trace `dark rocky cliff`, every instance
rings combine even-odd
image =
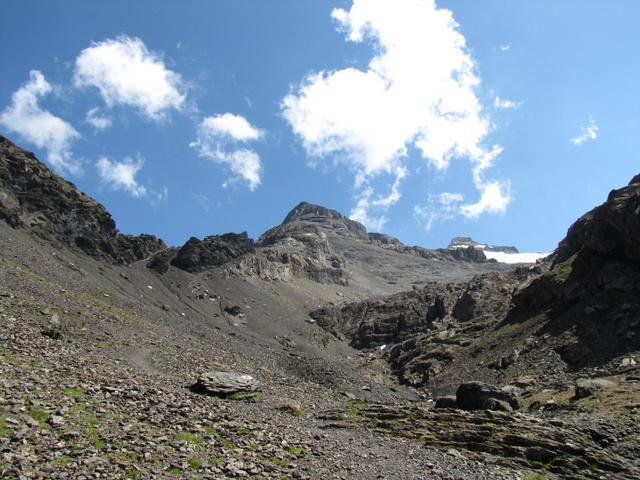
[[[31,153],[20,148],[4,137],[0,136],[0,217],[13,227],[28,229],[41,238],[78,248],[89,255],[119,264],[130,263],[147,257],[166,247],[161,240],[151,235],[132,236],[120,234],[112,217],[101,204],[77,190],[76,186],[53,173]]]

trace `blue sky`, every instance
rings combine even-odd
[[[182,244],[188,237],[245,230],[254,238],[278,222],[302,199],[332,207],[409,244],[437,247],[447,245],[452,236],[465,235],[493,244],[514,244],[524,251],[551,251],[574,219],[605,199],[610,189],[624,185],[640,168],[639,28],[639,1],[427,1],[283,1],[59,1],[4,0],[0,17],[0,132],[26,148],[107,207],[124,233],[154,233],[172,244]]]

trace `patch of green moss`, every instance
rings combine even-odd
[[[175,440],[183,442],[190,444],[194,446],[203,446],[204,442],[203,438],[196,434],[189,432],[181,432],[176,435]]]
[[[49,414],[44,409],[36,408],[31,408],[28,413],[30,417],[39,422],[42,423],[46,422],[49,418]]]

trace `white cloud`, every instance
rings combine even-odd
[[[466,157],[479,164],[487,153],[482,144],[490,130],[490,123],[483,115],[475,90],[480,81],[475,72],[475,63],[466,50],[465,38],[459,31],[450,11],[437,8],[433,0],[405,0],[394,2],[383,0],[354,0],[350,10],[336,9],[331,14],[350,42],[370,41],[375,53],[366,70],[351,68],[310,74],[283,99],[281,105],[284,118],[288,121],[309,155],[320,158],[329,158],[346,163],[356,173],[356,187],[362,190],[355,213],[365,219],[369,185],[368,179],[380,174],[393,174],[406,155],[409,146],[415,147],[430,164],[440,170],[446,169],[454,157]]]
[[[506,99],[502,99],[498,96],[495,96],[494,104],[494,108],[499,109],[514,109],[520,107],[522,104],[522,102],[517,102],[510,100]]]
[[[405,178],[408,173],[405,167],[399,166],[395,168],[395,180],[391,187],[391,190],[387,196],[375,195],[374,189],[369,186],[365,188],[359,193],[357,203],[349,215],[350,218],[363,224],[370,230],[381,231],[388,220],[386,213],[389,207],[399,201],[401,197],[400,187],[401,181]],[[369,211],[373,209],[379,212],[378,216],[372,215]]]
[[[95,163],[101,180],[115,190],[124,190],[134,197],[142,197],[146,195],[147,191],[145,187],[139,184],[135,177],[141,169],[144,161],[140,158],[134,159],[127,157],[122,162],[114,161],[110,161],[107,157],[102,157]]]
[[[426,206],[415,206],[413,211],[415,219],[424,226],[425,230],[428,231],[438,222],[448,220],[454,218],[460,214],[460,204],[464,201],[464,197],[461,193],[448,192],[444,192],[439,194],[430,194],[428,197],[428,202]]]
[[[511,200],[510,189],[510,184],[493,181],[481,184],[479,187],[481,192],[481,198],[475,203],[462,205],[460,208],[460,213],[469,218],[476,218],[484,213],[504,213]]]
[[[189,145],[197,149],[200,156],[211,159],[215,162],[226,164],[234,175],[231,179],[225,181],[224,186],[229,186],[240,178],[245,181],[251,191],[255,190],[261,183],[262,164],[259,156],[255,151],[245,148],[237,148],[242,144],[261,139],[264,135],[263,131],[252,126],[244,117],[229,113],[204,118],[200,123],[196,140]]]
[[[583,144],[588,141],[592,140],[596,140],[599,132],[599,127],[594,119],[590,117],[588,125],[580,127],[580,134],[575,137],[569,139],[571,143],[578,146]]]
[[[511,48],[511,44],[509,43],[507,44],[501,45],[497,48],[500,48],[498,49],[504,52],[509,51]]]
[[[207,117],[201,122],[201,128],[206,129],[209,135],[223,138],[227,137],[233,140],[240,141],[249,141],[261,139],[263,135],[262,131],[254,127],[242,116],[229,113]]]
[[[82,51],[76,59],[73,82],[76,87],[96,87],[107,105],[125,104],[138,108],[144,115],[153,120],[159,120],[164,118],[168,110],[173,109],[181,110],[185,102],[184,84],[180,75],[168,69],[159,55],[149,51],[141,39],[125,36],[121,36],[116,38],[94,43]]]
[[[53,89],[40,71],[32,70],[28,81],[13,93],[11,105],[0,113],[0,124],[12,132],[16,133],[39,148],[46,150],[48,162],[55,168],[63,172],[79,174],[80,168],[79,163],[73,159],[71,151],[71,143],[81,136],[70,124],[40,107],[39,99],[51,93]]]
[[[100,109],[96,107],[89,110],[86,115],[85,120],[97,130],[103,130],[111,127],[112,121],[110,118],[100,114]]]

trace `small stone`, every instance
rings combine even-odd
[[[56,415],[51,415],[48,420],[49,424],[54,427],[58,427],[64,425],[64,418],[60,416]]]

